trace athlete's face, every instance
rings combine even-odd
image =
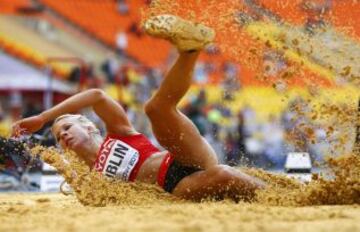
[[[56,122],[53,126],[53,133],[59,143],[63,149],[67,149],[72,150],[77,153],[80,152],[88,146],[91,142],[92,137],[91,137],[89,128],[83,126],[76,118],[68,117],[69,118],[64,118]]]

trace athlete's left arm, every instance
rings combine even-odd
[[[73,113],[87,107],[92,107],[98,116],[103,120],[107,127],[108,133],[114,133],[121,134],[135,131],[127,117],[125,112],[121,105],[114,100],[103,91],[100,89],[91,89],[79,93],[69,98],[55,106],[47,110],[36,116],[26,118],[17,122],[13,126],[13,133],[21,132],[21,129],[31,133],[41,129],[46,123],[53,120],[59,116],[69,113]]]

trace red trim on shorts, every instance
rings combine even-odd
[[[167,153],[160,166],[157,179],[157,182],[160,187],[164,188],[165,180],[168,169],[172,162],[173,162],[174,158],[170,153]]]

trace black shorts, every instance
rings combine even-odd
[[[166,192],[172,193],[172,192],[178,183],[184,178],[194,173],[203,170],[195,167],[185,166],[174,160],[170,165],[167,171],[165,178],[164,187],[163,187]]]

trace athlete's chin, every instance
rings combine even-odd
[[[84,147],[81,143],[74,143],[70,145],[69,148],[71,150],[75,152],[80,151],[81,151],[85,148]]]
[[[73,145],[72,150],[76,152],[80,152],[84,150],[84,147],[82,146],[74,146]]]

